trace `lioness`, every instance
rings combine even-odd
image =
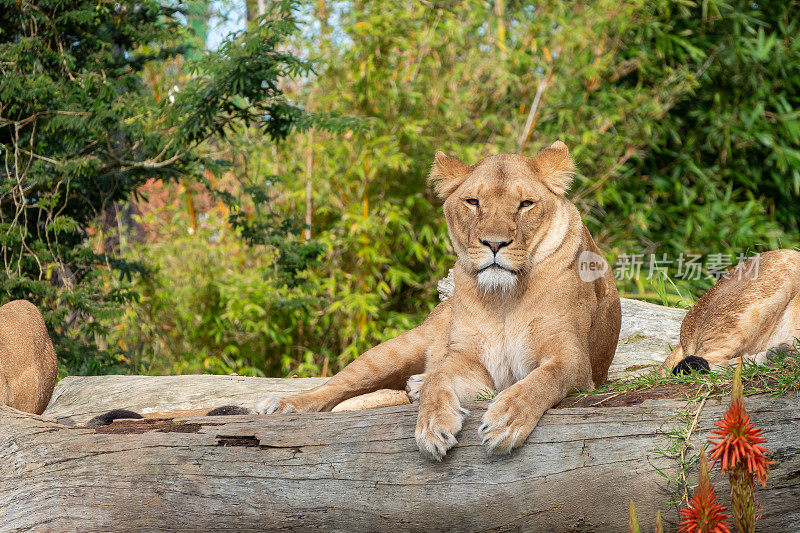
[[[680,334],[680,343],[665,360],[663,374],[668,370],[707,369],[726,366],[740,357],[758,363],[765,362],[771,351],[792,346],[796,338],[800,337],[800,251],[782,249],[765,252],[749,258],[730,270],[707,292],[693,306],[682,322]]]
[[[58,367],[56,355],[43,318],[38,308],[33,304],[24,300],[14,300],[0,307],[0,403],[28,413],[41,414],[47,406],[57,381]]]
[[[572,181],[574,166],[566,145],[558,140],[532,158],[508,154],[490,156],[471,166],[438,151],[429,177],[437,195],[444,201],[444,211],[452,244],[458,258],[454,271],[455,295],[437,306],[420,326],[369,350],[320,387],[283,398],[269,397],[255,406],[258,413],[326,411],[346,399],[382,388],[402,389],[407,382],[412,396],[419,389],[419,413],[415,436],[422,454],[439,461],[454,444],[466,413],[460,403],[492,388],[499,392],[484,415],[479,432],[490,453],[507,453],[524,442],[545,411],[563,399],[572,388],[592,388],[604,382],[618,342],[621,318],[620,302],[611,272],[574,205],[563,196]],[[589,262],[596,270],[579,272]]]

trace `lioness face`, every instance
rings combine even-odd
[[[509,154],[488,157],[473,166],[467,166],[456,158],[437,153],[431,177],[437,191],[444,199],[444,210],[451,240],[459,259],[465,267],[476,275],[478,284],[487,291],[509,291],[514,288],[520,275],[533,265],[540,247],[547,244],[546,238],[559,223],[564,223],[561,208],[565,191],[570,182],[573,166],[565,144],[557,142],[532,158]]]

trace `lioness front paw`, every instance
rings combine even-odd
[[[422,454],[433,460],[441,461],[448,450],[454,446],[457,442],[456,436],[462,427],[463,419],[470,411],[454,405],[449,401],[435,403],[429,407],[421,405],[415,433],[416,442]],[[452,399],[456,401],[455,394]]]
[[[482,424],[478,429],[479,436],[490,454],[508,454],[516,447],[522,444],[527,438],[536,425],[539,419],[534,409],[526,402],[521,400],[513,394],[500,394],[493,401],[483,417]]]
[[[421,389],[425,382],[426,374],[418,374],[416,375],[412,375],[408,380],[406,386],[406,391],[410,401],[414,403],[419,401]]]
[[[272,396],[273,397],[268,397],[256,404],[254,409],[257,414],[290,413],[295,411],[295,406],[287,401],[283,398]]]
[[[329,411],[337,402],[331,400],[331,396],[325,391],[309,390],[282,397],[272,396],[264,399],[255,406],[256,413],[261,414],[286,413],[304,413],[325,411]]]

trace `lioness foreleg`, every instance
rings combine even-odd
[[[329,411],[344,400],[381,389],[390,389],[403,390],[410,376],[421,373],[425,369],[426,350],[438,338],[442,336],[441,332],[449,322],[450,312],[450,303],[445,301],[435,308],[421,325],[396,337],[371,348],[348,365],[324,384],[313,389],[283,397],[271,396],[255,405],[256,412],[260,414]]]
[[[444,335],[439,337],[434,337],[426,352],[426,360],[425,369],[428,371],[438,368],[442,364],[447,353],[447,339]],[[407,381],[405,389],[410,402],[415,403],[419,401],[421,389],[427,378],[427,373],[421,374],[413,374]]]
[[[429,372],[420,392],[420,406],[415,435],[420,451],[429,458],[441,461],[447,451],[457,443],[456,436],[461,429],[464,417],[469,412],[461,407],[461,401],[473,398],[481,391],[492,388],[492,380],[484,366],[478,361],[477,357],[456,353],[447,356],[439,367]]]
[[[530,374],[495,397],[485,414],[478,432],[489,452],[493,454],[507,454],[525,441],[545,412],[566,397],[570,390],[577,387],[591,387],[591,368],[587,357],[579,352],[563,351],[561,355],[553,358],[534,370]]]
[[[322,385],[310,390],[284,397],[270,397],[256,405],[256,412],[263,414],[294,412],[306,412],[329,411],[344,400],[381,389],[403,389],[409,376],[421,372],[424,368],[425,361],[424,346],[416,333],[412,330],[396,338],[385,342],[367,351]]]

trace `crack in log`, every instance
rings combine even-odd
[[[232,446],[253,447],[261,447],[259,439],[254,436],[218,436],[216,445],[226,447]]]
[[[187,422],[180,420],[165,418],[156,418],[146,419],[125,419],[115,420],[112,424],[96,428],[96,433],[117,434],[140,434],[148,432],[177,433],[199,433],[204,426],[214,426],[223,425],[220,423],[210,423],[206,422],[202,423]]]
[[[259,439],[254,436],[248,436],[236,435],[234,436],[218,435],[216,445],[224,447],[252,447],[260,449],[284,449],[292,451],[292,459],[297,453],[302,453],[301,446],[295,445],[269,445],[261,444]]]

